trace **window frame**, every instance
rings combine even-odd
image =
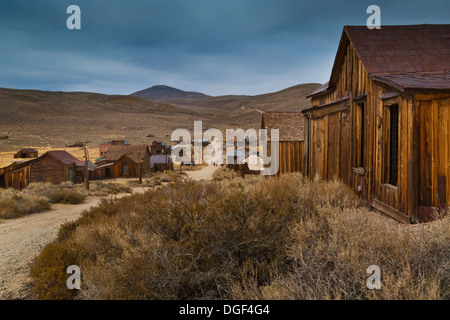
[[[383,186],[388,188],[394,191],[398,191],[400,175],[400,147],[401,117],[401,104],[398,98],[391,99],[388,99],[383,102],[383,117],[382,115],[383,123],[382,134],[383,148],[382,152],[383,156],[382,170]],[[393,106],[396,106],[397,112],[397,116],[396,149],[396,157],[397,164],[393,167],[391,163],[392,159],[392,149],[393,147],[391,139],[393,134],[391,129],[392,123],[391,115]],[[395,183],[392,179],[392,169],[396,169],[395,178]]]

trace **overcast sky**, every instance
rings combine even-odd
[[[190,91],[198,91],[211,95],[236,94],[257,94],[277,91],[297,84],[328,81],[341,34],[344,25],[365,25],[369,16],[365,11],[372,3],[381,7],[381,25],[416,24],[430,23],[441,24],[450,23],[450,0],[419,1],[415,0],[396,1],[360,0],[351,1],[247,0],[131,0],[127,1],[109,0],[0,0],[0,87],[60,91],[85,91],[112,94],[128,94],[158,84],[163,84]],[[81,30],[67,30],[67,7],[74,4],[81,8]]]

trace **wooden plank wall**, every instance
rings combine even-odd
[[[279,141],[279,174],[291,173],[296,172],[303,172],[304,147],[304,141]]]
[[[450,126],[450,116],[449,112],[450,104],[450,99],[437,99],[433,100],[424,100],[416,102],[419,110],[419,137],[420,141],[419,146],[420,161],[419,188],[419,206],[428,206],[439,207],[439,198],[438,181],[440,176],[446,176],[446,197],[447,205],[450,205],[450,142],[449,138]]]
[[[342,59],[342,65],[337,77],[338,81],[333,92],[314,97],[311,102],[313,106],[330,103],[345,98],[349,98],[350,109],[348,113],[332,113],[319,118],[312,118],[310,125],[310,147],[309,170],[312,178],[316,173],[327,179],[337,176],[352,187],[356,191],[361,184],[363,177],[365,180],[369,204],[375,199],[391,207],[396,211],[406,213],[407,193],[407,163],[410,146],[408,139],[409,126],[408,120],[414,109],[412,100],[408,99],[397,98],[399,105],[399,126],[400,130],[399,151],[399,163],[398,186],[393,188],[386,186],[384,160],[386,152],[383,148],[383,143],[386,139],[382,129],[386,127],[384,109],[384,102],[381,97],[385,92],[393,92],[392,88],[373,82],[366,71],[350,43]],[[360,171],[351,169],[359,166],[359,152],[360,142],[356,141],[358,129],[351,120],[358,119],[356,104],[364,101],[365,128],[364,153],[364,167],[365,175],[361,175]],[[355,97],[361,98],[353,103]],[[323,145],[328,147],[323,149]]]
[[[49,155],[45,155],[32,164],[31,163],[30,181],[31,183],[36,182],[48,182],[54,184],[60,184],[60,183],[68,180],[68,169],[73,170],[73,174],[75,177],[75,172],[73,166],[66,166],[61,163],[53,158]]]

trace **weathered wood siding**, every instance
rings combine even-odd
[[[298,172],[303,173],[304,146],[304,141],[287,141],[289,142],[279,141],[279,174]]]
[[[75,171],[73,165],[66,166],[60,162],[56,160],[49,155],[45,155],[38,159],[30,165],[30,183],[37,182],[46,182],[54,184],[59,184],[65,181],[69,181],[69,177],[73,177],[71,181],[74,182],[73,178],[75,177]],[[72,174],[69,172],[72,171]]]
[[[318,175],[327,180],[337,176],[349,185],[369,204],[403,222],[416,222],[424,219],[417,209],[425,207],[444,208],[450,205],[450,143],[449,139],[450,125],[450,93],[405,93],[397,91],[390,86],[374,81],[370,78],[350,43],[344,54],[337,58],[341,63],[340,71],[335,76],[336,85],[334,90],[321,93],[312,97],[311,103],[313,107],[305,113],[309,120],[308,145],[308,172],[311,177]],[[389,107],[398,104],[398,176],[396,185],[389,185],[388,180],[388,171],[389,153],[388,138],[390,134]],[[364,128],[364,140],[360,140],[360,129]],[[364,103],[364,118],[358,105]],[[361,152],[364,160],[361,169]]]

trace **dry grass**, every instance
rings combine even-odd
[[[13,189],[0,189],[0,218],[9,219],[20,217],[28,214],[40,212],[50,209],[50,203],[77,204],[83,202],[87,195],[87,191],[83,189],[80,185],[74,185],[69,182],[58,185],[54,185],[47,183],[32,183],[25,189],[21,191]]]
[[[279,178],[255,177],[214,182],[182,181],[146,192],[115,200],[103,200],[99,206],[85,212],[80,219],[62,227],[58,239],[35,260],[32,273],[37,298],[73,298],[59,278],[69,262],[81,266],[83,275],[82,290],[75,298],[80,299],[449,299],[450,265],[450,218],[414,228],[398,224],[392,220],[363,208],[358,208],[356,196],[344,185],[337,181],[326,182],[303,179],[300,175],[286,175]],[[367,267],[374,264],[380,266],[382,273],[382,289],[373,291],[366,288]],[[46,268],[50,260],[52,269]]]

